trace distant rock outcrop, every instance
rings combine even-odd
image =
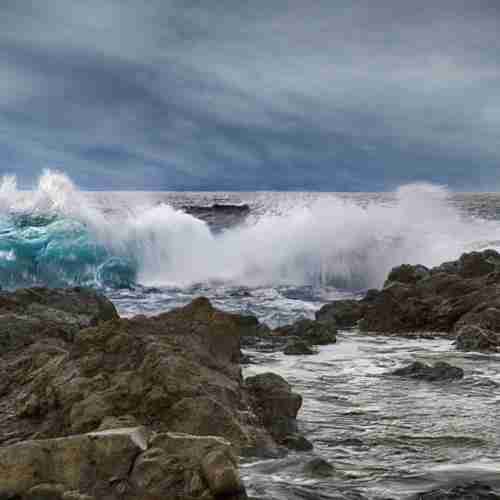
[[[370,290],[363,299],[356,301],[335,301],[324,306],[316,315],[317,320],[334,319],[340,328],[358,326],[362,331],[411,336],[419,336],[424,332],[457,339],[457,347],[465,350],[500,351],[500,254],[493,250],[464,254],[456,261],[446,263],[431,269],[420,266],[401,265],[395,268],[390,272],[382,290]]]

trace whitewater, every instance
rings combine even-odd
[[[150,286],[188,286],[197,283],[221,283],[246,286],[289,285],[331,286],[352,291],[380,286],[391,267],[406,262],[431,266],[458,257],[462,252],[500,245],[500,224],[463,211],[452,202],[452,195],[445,188],[426,184],[407,185],[385,195],[364,195],[297,193],[243,193],[238,197],[251,206],[251,216],[216,233],[208,223],[183,211],[181,199],[197,202],[196,195],[169,193],[87,193],[79,191],[66,175],[45,170],[32,191],[22,191],[17,188],[15,177],[4,177],[0,184],[0,276],[4,287],[43,283],[53,285],[90,285],[98,287],[124,288],[135,285]]]
[[[216,307],[229,311],[253,314],[273,328],[313,314],[330,299],[360,297],[368,288],[381,287],[390,268],[402,263],[437,265],[460,256],[463,252],[500,247],[500,195],[452,193],[443,187],[423,183],[403,186],[389,193],[279,193],[82,192],[63,172],[44,171],[30,190],[19,190],[14,176],[5,176],[0,182],[0,284],[4,289],[25,286],[92,286],[109,296],[123,316],[155,314],[185,304],[197,296],[207,295]],[[352,331],[339,331],[337,344],[320,347],[318,355],[305,357],[246,350],[255,363],[244,367],[244,376],[269,371],[283,375],[305,399],[299,418],[300,429],[314,445],[314,451],[271,460],[242,460],[242,472],[249,494],[264,500],[408,499],[417,492],[450,485],[461,479],[484,481],[494,487],[500,486],[500,397],[500,355],[457,352],[450,339],[391,338]],[[384,374],[415,360],[428,362],[444,360],[465,370],[465,379],[443,385],[389,377]],[[332,478],[314,479],[303,474],[303,465],[314,456],[320,456],[335,466]],[[237,209],[248,204],[248,212]],[[218,212],[216,205],[229,208]]]

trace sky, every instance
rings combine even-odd
[[[467,191],[500,189],[500,2],[496,0],[376,0],[254,0],[250,2],[222,0],[0,0],[0,174],[12,173],[27,187],[46,167],[62,170],[85,189],[298,190],[367,191],[389,190],[405,182],[428,181]]]

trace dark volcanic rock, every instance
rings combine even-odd
[[[278,443],[282,444],[286,444],[286,440],[291,436],[297,434],[297,427],[296,416],[302,404],[302,398],[299,394],[292,392],[291,387],[283,378],[278,375],[271,373],[264,373],[245,379],[245,384],[247,389],[251,396],[252,402],[252,406],[259,417],[264,426]]]
[[[497,351],[500,346],[500,311],[500,254],[492,249],[462,255],[457,261],[445,263],[430,270],[422,266],[401,265],[395,268],[390,272],[383,289],[379,291],[369,291],[362,300],[335,301],[322,307],[315,316],[319,320],[334,319],[339,327],[358,326],[363,331],[391,335],[401,335],[421,337],[421,334],[454,338],[458,334],[457,344],[459,348],[468,350]]]
[[[232,317],[238,328],[242,346],[253,347],[260,342],[271,339],[271,329],[261,322],[253,315],[240,315],[234,314]]]
[[[315,314],[316,320],[321,322],[332,321],[340,328],[348,328],[356,326],[357,322],[362,318],[364,309],[364,304],[356,300],[337,300],[325,305]]]
[[[290,342],[285,349],[284,352],[285,355],[311,355],[315,354],[315,351],[311,349],[310,345],[306,342],[302,340],[298,339]]]
[[[419,265],[415,266],[404,264],[403,265],[393,268],[390,272],[387,278],[386,282],[384,286],[388,285],[392,282],[396,282],[410,284],[415,284],[419,281],[429,276],[429,270],[427,267]]]
[[[290,325],[287,325],[277,328],[272,332],[273,336],[283,337],[284,336],[298,337],[302,340],[312,345],[325,345],[335,343],[337,330],[335,321],[315,321],[307,319],[302,319]]]
[[[500,495],[494,492],[490,486],[477,482],[473,482],[465,485],[459,485],[444,489],[439,489],[424,493],[420,493],[415,496],[413,500],[500,500]]]
[[[391,373],[391,375],[407,377],[428,381],[443,381],[459,379],[463,378],[464,374],[463,370],[460,368],[452,366],[445,362],[437,362],[432,366],[416,361],[410,365],[398,369]]]

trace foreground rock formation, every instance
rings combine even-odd
[[[182,308],[151,318],[142,316],[121,320],[108,299],[86,289],[52,290],[40,288],[0,294],[0,498],[53,498],[76,499],[123,498],[138,499],[243,498],[244,494],[237,470],[237,454],[275,456],[281,453],[281,447],[299,441],[295,419],[302,400],[281,377],[272,374],[243,381],[240,369],[240,335],[245,318],[215,310],[207,299],[201,298]]]
[[[457,347],[464,350],[493,351],[500,351],[500,254],[493,250],[464,254],[456,261],[446,263],[431,269],[421,266],[403,265],[392,269],[382,290],[370,290],[361,301],[349,300],[335,301],[325,306],[317,312],[316,317],[319,321],[333,320],[341,327],[359,326],[362,331],[413,336],[417,336],[428,332],[457,339]]]

